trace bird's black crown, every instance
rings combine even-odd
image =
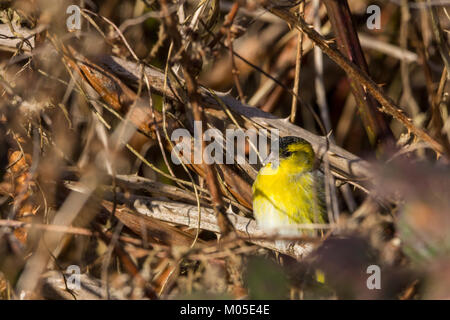
[[[292,155],[293,152],[292,152],[288,150],[288,146],[289,146],[293,144],[305,144],[309,145],[309,142],[299,137],[291,136],[286,136],[288,137],[283,137],[279,139],[279,152],[280,158],[286,158]]]

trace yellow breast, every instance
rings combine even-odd
[[[270,232],[277,232],[283,235],[291,235],[306,234],[294,225],[299,224],[322,223],[326,221],[323,206],[323,190],[317,176],[317,171],[311,170],[303,170],[297,161],[282,160],[279,166],[276,167],[269,163],[261,169],[253,185],[253,206],[254,214],[259,226],[263,229]]]

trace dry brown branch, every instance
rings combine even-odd
[[[190,246],[194,238],[192,235],[153,218],[146,216],[137,216],[129,209],[125,207],[121,208],[116,208],[114,215],[126,226],[141,237],[143,239],[148,239],[153,242],[160,244],[182,246]],[[109,210],[113,209],[110,202],[104,202],[104,206]]]
[[[76,235],[87,236],[97,236],[97,233],[90,230],[91,229],[70,226],[66,226],[51,224],[29,223],[21,221],[12,220],[8,220],[0,219],[0,226],[4,227],[17,228],[35,229],[40,230],[52,232],[64,233]],[[142,241],[138,239],[126,236],[120,236],[119,240],[123,242],[135,245],[140,246],[142,245]]]
[[[199,226],[199,212],[197,206],[175,201],[164,200],[144,196],[132,195],[124,195],[118,192],[116,195],[118,201],[125,203],[134,210],[123,207],[117,207],[115,214],[122,222],[144,238],[153,237],[160,243],[169,243],[188,246],[187,240],[190,236],[168,225],[162,224],[159,220],[173,224],[186,226],[195,229]],[[227,216],[232,224],[234,229],[241,238],[263,247],[289,255],[297,259],[301,259],[307,256],[313,250],[313,242],[309,242],[305,241],[301,242],[292,241],[288,244],[275,242],[274,239],[285,239],[275,234],[267,234],[258,227],[255,220],[244,217],[228,211]],[[214,210],[207,207],[202,207],[201,212],[200,229],[210,231],[219,234],[221,231]],[[103,201],[103,205],[110,211],[114,205],[111,202],[114,196],[105,194],[104,197],[110,201]],[[329,228],[329,225],[297,225],[301,228]],[[143,230],[154,230],[151,235],[144,236]],[[76,190],[81,193],[89,192],[85,188],[81,187]],[[147,217],[152,219],[144,219]],[[136,215],[136,212],[141,215]]]
[[[117,185],[131,190],[136,190],[140,189],[145,190],[153,194],[161,196],[169,197],[173,199],[179,200],[191,203],[196,203],[197,201],[195,194],[188,192],[177,187],[142,177],[134,175],[118,175],[115,177]],[[206,196],[201,195],[202,199],[200,204],[206,205],[208,202],[203,200],[210,200],[210,198]],[[200,189],[201,192],[207,192],[203,189]]]
[[[175,51],[180,55],[181,62],[181,66],[183,73],[187,91],[187,95],[189,103],[192,109],[194,120],[198,123],[205,124],[204,111],[201,105],[201,101],[198,89],[198,85],[195,76],[196,72],[195,68],[196,62],[192,59],[193,51],[187,51],[184,46],[181,36],[177,28],[177,22],[175,19],[176,15],[170,15],[168,9],[167,4],[165,0],[161,0],[162,11],[165,15],[164,22],[171,37],[173,42]],[[218,217],[223,237],[231,231],[229,222],[226,217],[224,211],[225,211],[224,206],[222,193],[217,178],[217,173],[214,166],[202,162],[202,166],[205,173],[205,179],[211,196],[215,211]],[[201,150],[206,149],[206,141],[202,138],[201,145]],[[202,131],[200,135],[204,135]],[[206,127],[204,124],[202,128]]]
[[[323,37],[315,31],[300,17],[295,17],[292,13],[285,9],[272,6],[265,1],[260,2],[270,11],[305,33],[312,40],[335,62],[354,80],[362,84],[363,88],[371,93],[373,96],[381,105],[380,111],[384,112],[390,115],[395,119],[401,122],[407,129],[418,137],[426,142],[439,154],[443,154],[445,150],[440,143],[439,143],[423,130],[415,126],[412,122],[394,102],[391,98],[384,93],[377,84],[355,65],[339,52],[331,48]]]
[[[441,57],[444,62],[447,72],[447,79],[450,80],[450,46],[446,40],[441,28],[436,7],[430,5],[432,0],[427,0],[428,7],[428,11],[431,18],[432,29],[435,39],[438,43],[438,47]]]
[[[325,138],[313,134],[299,127],[253,107],[241,103],[230,95],[226,93],[215,92],[216,94],[230,110],[244,117],[261,126],[275,128],[279,129],[282,136],[289,135],[295,135],[303,138],[311,143],[320,158],[326,150],[326,142]],[[371,176],[369,164],[360,158],[333,144],[330,144],[329,155],[330,164],[337,172],[350,178],[365,179]],[[109,70],[117,72],[117,75],[122,77],[133,84],[138,82],[139,69],[135,63],[113,56],[103,56],[101,62]],[[164,91],[163,81],[164,77],[163,73],[154,67],[146,67],[144,71],[152,81],[151,82],[152,89],[161,94],[165,94],[170,99],[177,101],[181,90],[176,84],[170,83],[168,90]],[[205,106],[216,109],[222,109],[219,104],[206,89],[202,88],[200,92],[202,100]]]
[[[134,101],[134,108],[130,108],[129,119],[140,131],[148,136],[155,137],[155,130],[160,130],[163,123],[163,116],[157,111],[146,108],[145,98],[140,98],[117,78],[99,66],[76,54],[80,57],[76,62],[69,57],[66,58],[70,65],[76,69],[83,77],[99,94],[110,106],[121,113],[125,112]],[[250,207],[251,195],[249,198],[250,189],[248,185],[242,181],[235,182],[236,178],[232,178],[232,171],[226,168],[221,171],[225,171],[225,179],[228,183],[229,189],[238,200],[249,209]],[[191,168],[204,178],[208,178],[208,172],[203,165],[192,165]],[[178,126],[172,119],[168,119],[166,128],[168,135]],[[151,78],[146,72],[146,77],[150,77],[153,86],[155,82],[153,77]],[[172,144],[164,145],[171,151]],[[162,78],[160,84],[165,88]],[[113,88],[121,88],[117,92]],[[150,120],[153,116],[154,121]],[[139,79],[140,77],[140,69],[139,72]]]
[[[358,33],[358,37],[363,47],[368,49],[372,49],[380,52],[400,60],[404,60],[408,63],[418,62],[419,58],[417,54],[408,50],[399,47],[389,43],[381,41],[376,38],[364,33]]]
[[[158,297],[154,287],[143,278],[138,269],[136,265],[126,250],[118,243],[113,243],[113,236],[104,233],[100,226],[96,226],[97,231],[101,239],[107,243],[111,243],[115,252],[122,262],[125,269],[134,278],[138,285],[143,288],[146,296],[150,299],[157,299]]]
[[[295,76],[293,91],[294,93],[292,100],[291,111],[290,119],[291,123],[295,123],[296,118],[298,101],[297,97],[299,92],[299,87],[301,68],[302,59],[304,54],[303,41],[304,43],[304,34],[298,30],[298,36],[296,57]],[[304,7],[305,5],[303,1],[299,7],[299,15],[304,16]]]
[[[325,0],[324,3],[327,9],[328,15],[332,24],[340,52],[357,66],[365,75],[369,75],[368,67],[364,56],[352,18],[349,6],[346,0]],[[359,82],[358,80],[350,76],[351,88],[357,102],[362,120],[369,140],[372,144],[377,146],[384,151],[383,144],[392,143],[393,137],[388,125],[383,117],[381,113],[377,112],[378,106],[377,102],[368,93]]]
[[[181,203],[158,200],[142,197],[137,197],[133,204],[134,209],[139,213],[160,220],[181,225],[188,226],[194,229],[198,226],[198,210],[196,206]],[[255,220],[246,218],[233,213],[227,213],[227,215],[237,233],[243,238],[251,242],[266,248],[290,255],[298,259],[306,257],[311,251],[313,247],[310,243],[298,243],[292,242],[289,246],[277,244],[275,241],[265,240],[253,240],[251,239],[271,238],[276,239],[277,235],[269,235],[263,232],[257,225]],[[220,230],[214,210],[208,208],[202,208],[202,215],[200,223],[201,229],[211,231],[220,234]]]
[[[70,300],[74,299],[73,293],[77,300],[98,300],[102,299],[102,283],[100,279],[97,279],[87,274],[80,274],[80,289],[75,292],[69,293],[66,286],[63,276],[70,277],[70,273],[67,274],[56,271],[49,271],[42,275],[41,279],[43,295],[46,299],[55,300],[63,299]],[[112,300],[127,299],[127,297],[124,290],[110,289],[110,297]]]

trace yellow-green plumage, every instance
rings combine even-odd
[[[306,234],[312,233],[295,227],[296,224],[309,224],[316,223],[323,224],[327,221],[324,206],[323,180],[320,171],[314,168],[314,153],[310,144],[302,139],[294,137],[280,138],[280,146],[279,163],[269,162],[260,170],[253,186],[253,211],[259,226],[264,230],[272,232],[277,232],[282,235],[292,236]]]

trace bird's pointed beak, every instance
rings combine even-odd
[[[277,151],[277,153],[273,152],[265,159],[265,160],[263,164],[266,165],[270,163],[272,163],[273,168],[274,167],[278,167],[279,163],[279,155]]]

